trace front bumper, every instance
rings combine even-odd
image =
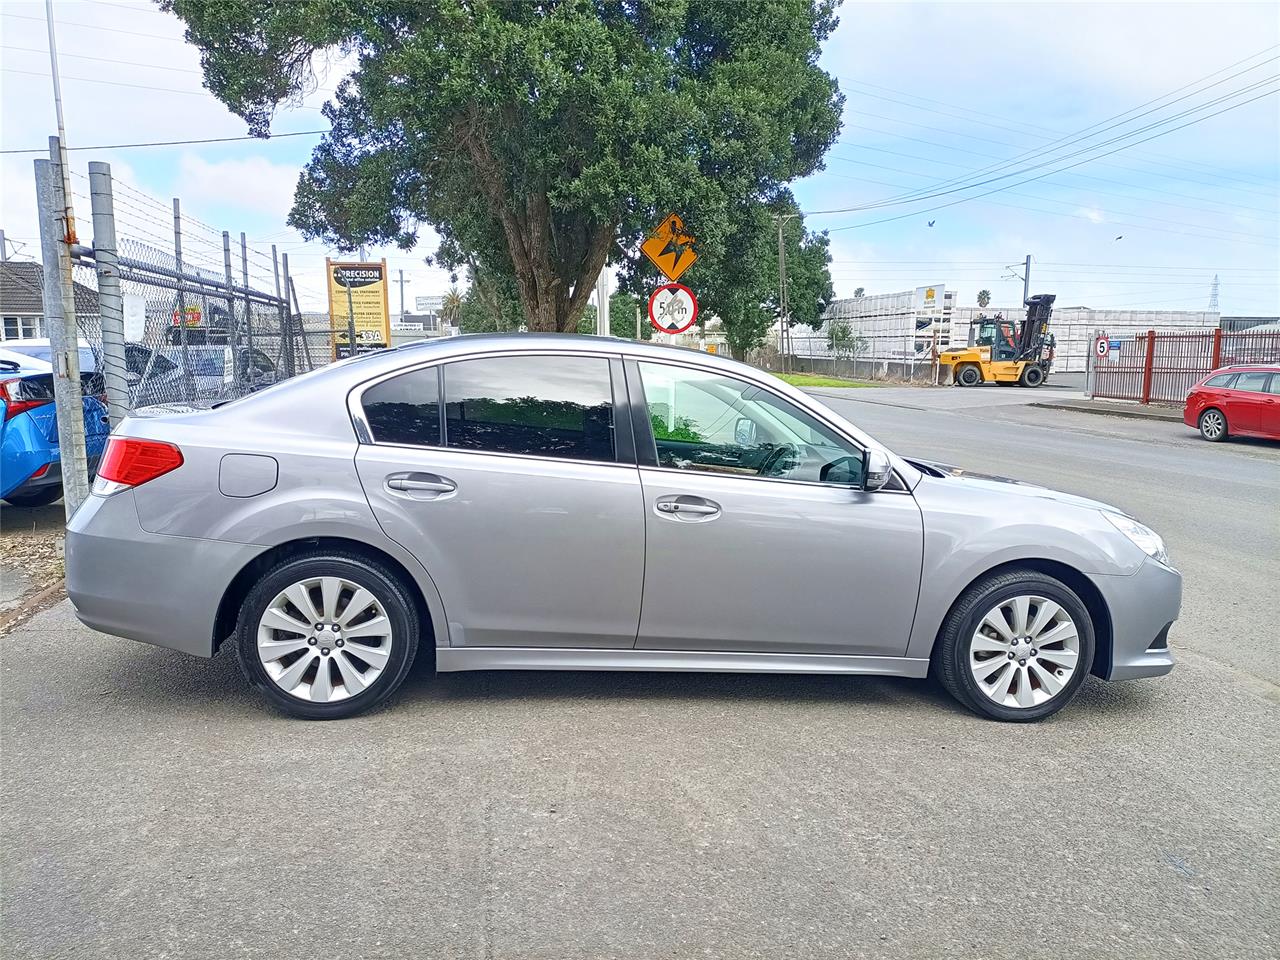
[[[1106,680],[1117,681],[1159,676],[1169,673],[1176,664],[1168,644],[1169,628],[1179,615],[1182,592],[1182,577],[1178,571],[1147,559],[1135,574],[1128,576],[1095,575],[1090,578],[1101,593],[1110,613],[1111,627],[1111,654],[1109,663],[1102,663],[1099,673]]]
[[[214,653],[213,628],[220,601],[233,578],[264,546],[160,535],[144,531],[139,522],[132,489],[107,497],[90,495],[67,524],[65,547],[66,586],[78,618],[89,627],[113,635],[209,657]]]

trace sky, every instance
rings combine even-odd
[[[821,59],[847,97],[842,131],[822,170],[793,185],[811,229],[830,231],[836,294],[883,293],[942,283],[968,305],[986,287],[997,307],[1019,302],[1023,258],[1032,255],[1031,293],[1057,293],[1059,304],[1115,309],[1207,309],[1215,274],[1224,315],[1280,315],[1280,95],[1235,104],[1275,89],[1280,67],[1280,16],[1274,3],[846,3]],[[310,135],[276,140],[72,153],[76,193],[89,193],[83,177],[90,159],[108,161],[117,182],[118,233],[168,246],[173,196],[192,219],[191,259],[221,268],[220,229],[247,233],[257,277],[269,261],[271,243],[289,254],[303,309],[324,309],[323,262],[338,252],[304,240],[284,224],[298,176],[318,138]],[[54,0],[68,145],[77,146],[245,135],[247,126],[202,88],[198,51],[184,42],[179,20],[139,0]],[[0,0],[0,151],[43,147],[56,129],[42,1]],[[0,155],[0,220],[13,255],[38,257],[32,155]],[[445,292],[451,279],[422,260],[436,248],[430,229],[422,229],[416,250],[370,248],[371,259],[386,257],[393,277],[404,270],[406,299]],[[347,66],[340,60],[321,72],[317,91],[276,113],[274,134],[325,128],[319,109]],[[1102,158],[1103,141],[1224,95],[1230,99],[1175,122],[1201,121]],[[985,187],[956,190],[962,178],[995,179]],[[77,214],[88,222],[88,201],[77,197]],[[907,191],[937,195],[903,203]],[[1055,140],[1093,134],[1069,145]]]

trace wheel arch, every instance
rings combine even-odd
[[[1088,576],[1070,565],[1059,561],[1041,558],[1030,558],[1005,561],[976,575],[957,592],[940,623],[929,656],[933,657],[951,614],[958,602],[971,587],[988,577],[1017,570],[1029,570],[1049,576],[1062,582],[1081,598],[1090,616],[1095,636],[1095,650],[1090,672],[1105,679],[1112,659],[1113,631],[1110,611],[1104,597]]]
[[[353,554],[383,567],[400,581],[413,600],[423,631],[419,639],[419,653],[427,647],[433,656],[439,628],[444,626],[443,620],[438,624],[421,586],[408,568],[397,557],[366,543],[337,536],[316,536],[287,541],[271,547],[250,560],[231,580],[221,598],[214,623],[212,645],[213,653],[235,632],[240,607],[255,583],[270,570],[286,560],[303,555],[332,551]]]

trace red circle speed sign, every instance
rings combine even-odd
[[[689,329],[696,321],[698,313],[698,304],[694,293],[686,286],[676,283],[669,283],[655,289],[648,300],[648,312],[651,325],[661,333],[677,334]]]

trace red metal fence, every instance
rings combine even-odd
[[[1120,342],[1120,349],[1107,358],[1094,360],[1093,395],[1097,397],[1151,402],[1182,403],[1197,381],[1212,370],[1230,364],[1280,362],[1280,332],[1223,331],[1219,329],[1205,332],[1158,333],[1154,330]]]

